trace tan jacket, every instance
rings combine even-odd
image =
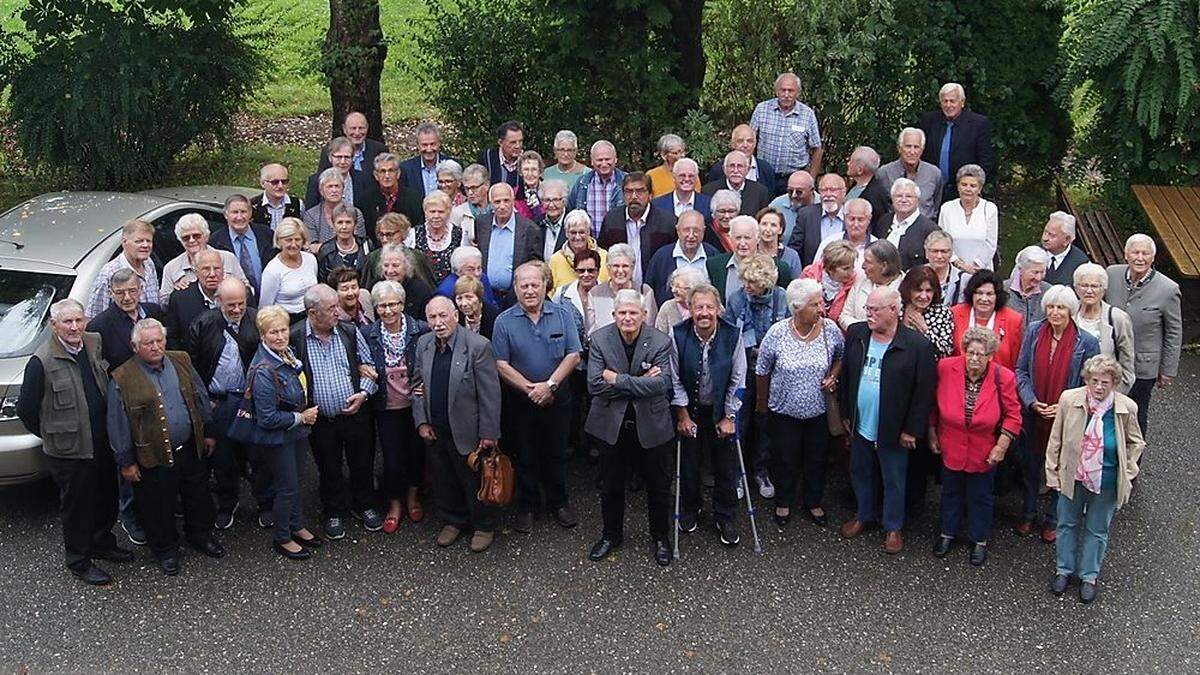
[[[1059,400],[1059,411],[1054,421],[1045,455],[1046,487],[1057,490],[1066,498],[1073,499],[1082,438],[1087,421],[1086,402],[1086,389],[1082,387],[1065,390]],[[1132,481],[1139,473],[1138,463],[1145,448],[1145,442],[1137,421],[1137,405],[1133,400],[1121,393],[1115,393],[1113,410],[1116,421],[1116,430],[1118,465],[1116,493],[1116,504],[1118,508],[1128,501],[1132,487]]]

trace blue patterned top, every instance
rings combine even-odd
[[[844,351],[844,339],[835,322],[823,318],[823,338],[819,336],[810,342],[802,340],[797,336],[790,319],[783,319],[770,327],[760,345],[755,374],[771,376],[768,405],[771,411],[798,419],[808,419],[827,412],[820,384],[832,363],[842,358]]]

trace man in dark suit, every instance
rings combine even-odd
[[[725,178],[718,180],[710,181],[703,186],[702,192],[710,197],[721,189],[729,189],[739,193],[742,202],[740,213],[744,215],[755,216],[759,210],[767,206],[773,197],[762,184],[746,180],[746,172],[749,166],[748,156],[736,150],[727,154],[724,160]]]
[[[884,218],[891,205],[888,190],[875,175],[880,165],[880,155],[869,146],[858,146],[852,153],[847,165],[847,174],[854,182],[847,194],[848,198],[863,198],[871,204],[873,216],[871,227],[872,236],[885,237],[888,223]]]
[[[421,122],[415,132],[418,148],[418,154],[404,160],[400,165],[402,184],[417,191],[422,198],[437,189],[437,166],[442,160],[455,159],[441,152],[441,143],[440,128],[433,122]]]
[[[749,167],[746,173],[746,179],[761,184],[767,189],[768,195],[772,198],[782,191],[777,191],[775,167],[760,157],[756,156],[757,137],[754,129],[747,124],[741,124],[734,128],[731,134],[730,149],[742,152],[749,160]],[[719,181],[725,177],[724,162],[720,160],[710,168],[706,178],[707,182]]]
[[[673,214],[650,207],[650,192],[646,175],[641,172],[629,172],[622,181],[625,208],[610,210],[603,221],[597,244],[605,250],[618,243],[631,243],[637,257],[634,262],[633,279],[635,288],[640,288],[645,277],[644,273],[652,257],[657,250],[675,239],[675,219]]]
[[[273,526],[272,510],[274,495],[269,465],[259,448],[228,438],[225,433],[234,419],[245,389],[247,369],[260,343],[260,338],[256,325],[256,310],[247,304],[247,287],[238,278],[227,278],[218,285],[216,296],[218,307],[202,312],[186,330],[185,345],[214,405],[213,416],[217,446],[208,463],[215,479],[214,495],[217,503],[215,526],[219,529],[230,529],[239,505],[238,492],[243,467],[249,466],[252,492],[256,500],[259,526],[265,528]]]
[[[86,331],[101,335],[101,351],[109,373],[132,357],[131,337],[134,324],[144,318],[163,319],[163,312],[159,304],[138,302],[141,294],[142,281],[131,269],[123,268],[112,274],[108,284],[111,301],[107,308],[88,322]]]
[[[350,112],[344,120],[342,126],[343,136],[352,142],[352,152],[351,165],[352,169],[364,173],[369,173],[376,155],[388,151],[388,147],[382,142],[367,137],[369,130],[369,126],[366,116],[359,112]],[[319,158],[317,173],[331,166],[329,157],[325,154]],[[307,201],[310,205],[317,202]]]
[[[491,283],[494,296],[502,309],[511,305],[513,301],[513,271],[522,264],[530,260],[541,260],[543,251],[542,231],[535,223],[514,212],[514,190],[506,183],[499,183],[491,186],[488,193],[492,212],[482,219],[476,221],[476,245],[482,253],[484,270]]]
[[[663,245],[652,255],[646,268],[644,282],[653,288],[656,303],[660,306],[674,296],[671,290],[671,275],[678,269],[684,267],[693,267],[701,271],[707,279],[706,263],[709,257],[718,255],[718,249],[703,241],[706,231],[704,219],[698,210],[690,210],[682,213],[676,222],[675,229],[676,240]]]
[[[1041,240],[1042,247],[1051,255],[1051,261],[1047,268],[1044,281],[1052,285],[1060,285],[1073,286],[1075,270],[1082,264],[1089,262],[1087,254],[1074,244],[1076,236],[1076,221],[1074,217],[1062,211],[1055,211],[1050,215],[1042,233]]]
[[[521,123],[509,120],[500,125],[497,130],[497,147],[484,150],[479,153],[477,162],[488,169],[491,184],[506,183],[516,190],[522,186],[519,169],[519,158],[524,149],[524,130]]]
[[[226,225],[213,232],[209,240],[209,245],[217,249],[232,252],[237,259],[256,296],[260,292],[262,271],[279,251],[274,247],[272,230],[265,226],[252,223],[251,206],[244,196],[236,193],[226,200],[224,210]]]
[[[991,124],[987,117],[973,111],[965,110],[965,93],[961,85],[956,83],[946,83],[939,91],[940,110],[925,112],[916,126],[926,134],[926,142],[922,159],[940,169],[945,186],[942,193],[942,203],[958,198],[956,174],[960,167],[967,164],[978,164],[990,177],[995,167],[991,135]]]
[[[913,181],[907,178],[898,178],[891,187],[892,209],[886,213],[883,220],[885,227],[881,237],[890,240],[899,250],[902,270],[907,271],[915,266],[928,264],[924,243],[930,233],[940,228],[920,211],[921,199],[919,186]]]
[[[251,201],[251,223],[268,228],[272,233],[282,218],[287,217],[301,218],[305,206],[300,198],[289,193],[290,185],[289,170],[281,164],[271,163],[263,166],[260,170],[260,184],[263,189],[262,193],[253,197]]]
[[[372,168],[374,181],[368,181],[368,191],[363,200],[365,207],[359,207],[362,211],[367,235],[374,247],[379,245],[375,232],[375,223],[383,215],[390,212],[403,214],[409,219],[413,229],[424,223],[423,198],[419,187],[405,186],[401,180],[401,172],[399,158],[393,154],[385,152],[376,156]]]
[[[682,213],[688,210],[696,210],[702,214],[706,223],[711,222],[712,217],[710,200],[710,196],[696,191],[699,181],[698,165],[691,159],[686,157],[678,159],[672,169],[675,186],[673,191],[651,200],[651,205],[678,218]]]
[[[370,200],[369,196],[374,188],[370,177],[371,165],[367,165],[367,174],[352,168],[353,150],[352,142],[347,137],[338,137],[328,142],[325,155],[331,160],[332,165],[312,175],[308,178],[304,200],[304,208],[310,209],[321,204],[320,183],[321,173],[329,168],[335,168],[343,179],[343,201],[351,204],[363,212],[365,219]]]
[[[788,246],[796,250],[800,256],[802,265],[806,267],[814,262],[817,249],[825,238],[840,237],[844,230],[844,206],[846,199],[846,184],[842,177],[834,173],[829,173],[821,176],[818,185],[821,203],[803,207],[797,212],[795,225]]]
[[[183,290],[172,293],[168,302],[164,324],[167,334],[167,342],[172,350],[181,351],[186,350],[186,334],[197,317],[205,311],[217,307],[216,292],[219,285],[225,277],[224,266],[220,254],[214,249],[206,249],[196,254],[194,261],[197,279]]]
[[[549,261],[552,255],[563,247],[566,241],[566,228],[565,224],[567,191],[565,182],[557,180],[542,181],[540,188],[540,197],[545,213],[539,225],[542,232],[542,249],[544,261]]]

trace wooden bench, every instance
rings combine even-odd
[[[1091,261],[1105,267],[1124,262],[1124,240],[1118,233],[1106,211],[1079,211],[1060,179],[1055,179],[1058,200],[1061,209],[1076,218],[1076,237]]]
[[[1159,186],[1133,185],[1132,191],[1179,273],[1184,278],[1200,278],[1200,188],[1193,186]]]

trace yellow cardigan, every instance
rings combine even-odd
[[[554,287],[557,289],[577,279],[573,266],[574,256],[566,243],[562,248],[553,254],[548,262],[552,272]],[[606,282],[610,279],[606,266],[607,252],[595,245],[594,240],[589,240],[589,247],[599,252],[600,258],[599,282]]]

